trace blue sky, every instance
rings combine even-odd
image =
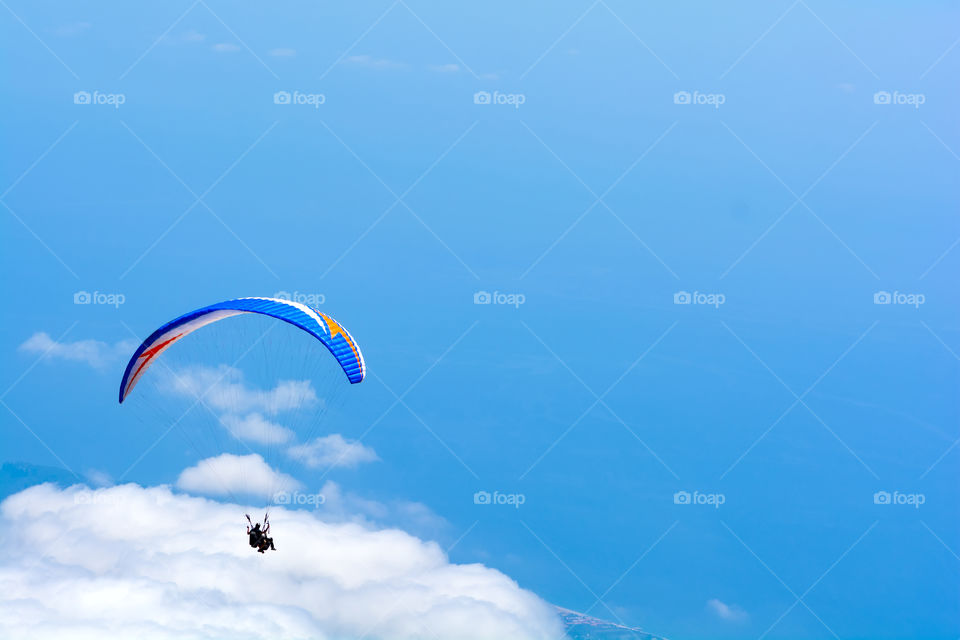
[[[948,3],[775,3],[634,5],[621,2],[462,6],[428,3],[230,5],[216,2],[140,7],[90,3],[10,2],[0,14],[4,46],[2,189],[4,292],[2,459],[122,475],[156,436],[134,432],[115,398],[123,363],[92,368],[19,350],[36,331],[63,342],[92,339],[115,344],[188,310],[232,297],[295,292],[324,295],[323,309],[350,328],[375,375],[351,391],[333,431],[364,440],[381,461],[329,476],[371,500],[418,500],[447,521],[452,560],[495,566],[550,602],[675,637],[955,637],[960,631],[958,476],[958,193],[956,7]],[[182,442],[163,441],[123,478],[144,485],[171,483],[185,466]],[[526,496],[520,509],[474,505],[473,494],[485,490]],[[73,304],[77,291],[123,294],[122,306]],[[924,497],[922,507],[874,504],[877,491]],[[720,507],[674,504],[680,491],[723,496]],[[473,304],[479,291],[522,295],[522,305]],[[722,304],[674,304],[678,291],[721,296]],[[79,92],[121,97],[123,105],[74,103]],[[323,104],[275,104],[274,94],[321,96]],[[514,104],[476,104],[475,93],[488,92]],[[897,293],[890,304],[874,304],[877,292]]]

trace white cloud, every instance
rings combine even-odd
[[[296,51],[291,48],[277,48],[269,51],[268,55],[275,57],[292,57],[296,55]]]
[[[0,634],[13,640],[136,638],[147,640],[249,637],[328,639],[365,636],[371,640],[412,640],[419,638],[553,640],[564,635],[554,609],[498,571],[477,564],[453,565],[439,547],[398,530],[375,530],[352,523],[324,523],[312,512],[274,509],[270,517],[278,551],[261,556],[247,546],[240,506],[175,494],[165,487],[148,488],[126,485],[92,491],[81,486],[65,490],[43,484],[10,497],[0,505],[0,534],[5,548],[17,551],[0,556],[0,584],[15,585],[13,589],[0,589]]]
[[[273,416],[279,412],[313,406],[319,400],[309,380],[294,380],[280,381],[273,389],[265,390],[254,388],[246,385],[242,371],[236,368],[223,365],[217,367],[193,366],[177,372],[168,372],[162,384],[170,391],[193,399],[201,395],[206,404],[218,410],[239,414],[259,411]]]
[[[748,614],[739,607],[735,605],[729,605],[715,598],[707,601],[707,609],[720,618],[727,621],[734,622],[740,622],[748,618]]]
[[[449,64],[435,65],[429,65],[428,69],[435,72],[444,73],[454,73],[460,71],[460,66],[456,64],[450,63]]]
[[[288,454],[293,458],[312,468],[323,467],[355,467],[362,463],[380,460],[374,450],[358,441],[345,439],[341,434],[332,434],[327,436],[317,438],[311,442],[294,446],[288,449]]]
[[[182,34],[180,37],[183,42],[200,42],[204,41],[206,37],[205,34],[200,33],[194,30],[190,30]]]
[[[98,369],[104,368],[132,354],[138,345],[137,341],[129,340],[124,340],[111,345],[105,342],[90,339],[71,342],[58,342],[54,340],[46,332],[37,332],[18,347],[22,352],[39,354],[48,358],[77,362],[81,362]]]
[[[386,70],[389,69],[405,69],[409,67],[405,63],[383,58],[375,58],[369,55],[356,55],[345,58],[344,63],[370,68]]]
[[[261,444],[280,444],[288,442],[294,438],[294,432],[263,417],[260,413],[255,412],[244,416],[232,414],[221,416],[220,421],[230,432],[236,438]]]
[[[300,488],[301,484],[291,476],[275,470],[268,465],[260,455],[254,454],[241,456],[225,453],[218,456],[201,460],[195,466],[185,469],[179,476],[175,485],[182,490],[214,496],[257,496],[269,500],[278,492],[293,492]]]
[[[241,46],[231,43],[216,43],[211,47],[214,51],[224,53],[228,53],[237,52],[241,50]]]

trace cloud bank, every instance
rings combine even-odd
[[[76,640],[118,638],[198,640],[231,637],[328,640],[364,637],[373,640],[408,640],[430,638],[469,640],[555,640],[564,634],[553,609],[501,573],[480,565],[452,565],[439,547],[398,530],[375,530],[353,523],[326,524],[310,512],[275,509],[271,516],[278,551],[262,557],[246,545],[240,507],[172,493],[168,488],[126,485],[92,491],[81,485],[64,490],[44,484],[13,495],[0,505],[0,540],[7,550],[0,563],[0,631],[9,640],[61,638]]]

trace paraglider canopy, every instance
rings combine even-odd
[[[152,333],[135,352],[127,365],[120,385],[119,402],[123,403],[144,373],[160,354],[181,338],[198,329],[223,319],[242,314],[250,313],[273,317],[295,326],[312,335],[331,352],[352,384],[362,382],[366,372],[363,357],[356,343],[345,328],[330,317],[314,308],[297,302],[274,298],[251,297],[225,301],[187,313],[165,324]]]

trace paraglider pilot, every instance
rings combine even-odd
[[[249,524],[246,529],[249,539],[249,546],[257,549],[259,553],[264,553],[268,550],[276,550],[274,543],[273,538],[268,536],[270,525],[268,521],[268,516],[265,515],[264,522],[264,527],[261,529],[260,523],[253,524],[249,516],[250,515],[246,515]]]

